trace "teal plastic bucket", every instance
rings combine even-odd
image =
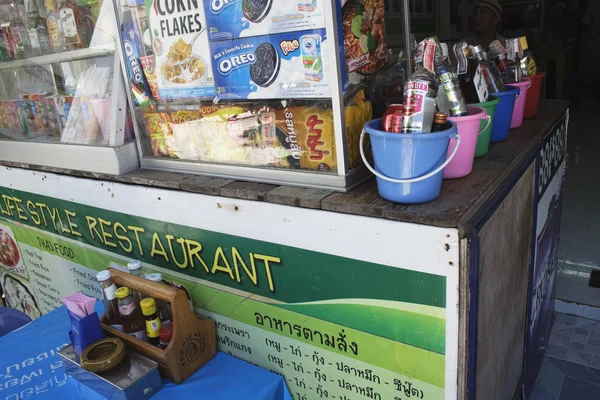
[[[448,121],[446,130],[439,132],[423,134],[405,134],[391,133],[381,130],[381,118],[366,123],[360,138],[360,153],[366,167],[376,176],[378,191],[381,197],[393,202],[405,204],[417,204],[431,201],[438,197],[441,189],[444,168],[453,160],[460,146],[460,137],[457,133],[457,127],[454,122]],[[363,145],[365,133],[370,135],[370,139],[375,167],[371,166],[365,156]],[[453,153],[448,158],[448,146],[451,138],[455,138],[457,143]]]
[[[506,140],[509,136],[510,127],[512,120],[516,97],[520,94],[520,88],[514,86],[506,85],[506,92],[490,92],[489,95],[500,98],[500,102],[496,105],[495,115],[492,127],[492,132],[490,140],[492,143]]]

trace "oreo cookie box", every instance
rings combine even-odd
[[[241,37],[261,36],[270,34],[305,30],[325,28],[324,8],[323,4],[325,0],[205,0],[204,3],[209,33],[209,39],[213,41],[233,39]]]
[[[145,4],[152,38],[152,47],[155,56],[156,82],[161,99],[196,98],[213,98],[215,94],[213,74],[202,0],[145,0]]]
[[[215,42],[211,42],[212,60],[218,99],[228,100],[241,99],[321,98],[331,98],[331,92],[328,68],[328,60],[322,55],[327,43],[327,38],[325,29],[293,32]]]

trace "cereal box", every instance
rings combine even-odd
[[[205,0],[204,3],[210,40],[214,41],[231,39],[305,30],[325,28],[325,24],[323,0]]]
[[[204,10],[199,0],[146,0],[146,8],[151,32],[159,94],[161,99],[196,98],[212,98],[215,94],[213,74],[208,43],[208,34],[206,30]]]
[[[254,99],[331,98],[331,91],[327,58],[322,55],[327,45],[327,38],[325,29],[291,32],[258,37],[242,38],[211,43],[212,60],[218,99]]]

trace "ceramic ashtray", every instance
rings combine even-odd
[[[82,368],[94,373],[103,372],[113,368],[120,364],[123,360],[126,354],[126,347],[123,341],[117,338],[106,338],[95,342],[85,348],[81,354],[80,360]]]

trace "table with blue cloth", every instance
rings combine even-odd
[[[60,356],[57,351],[69,342],[68,332],[71,326],[64,306],[35,320],[29,324],[0,338],[0,398],[8,400],[17,400],[32,396],[60,400],[75,399],[102,399],[105,398],[67,375]],[[173,399],[184,398],[225,400],[230,399],[291,400],[283,377],[218,351],[213,359],[189,378],[179,385],[164,380],[164,388],[153,397],[153,399]],[[101,305],[97,310],[101,312]]]

